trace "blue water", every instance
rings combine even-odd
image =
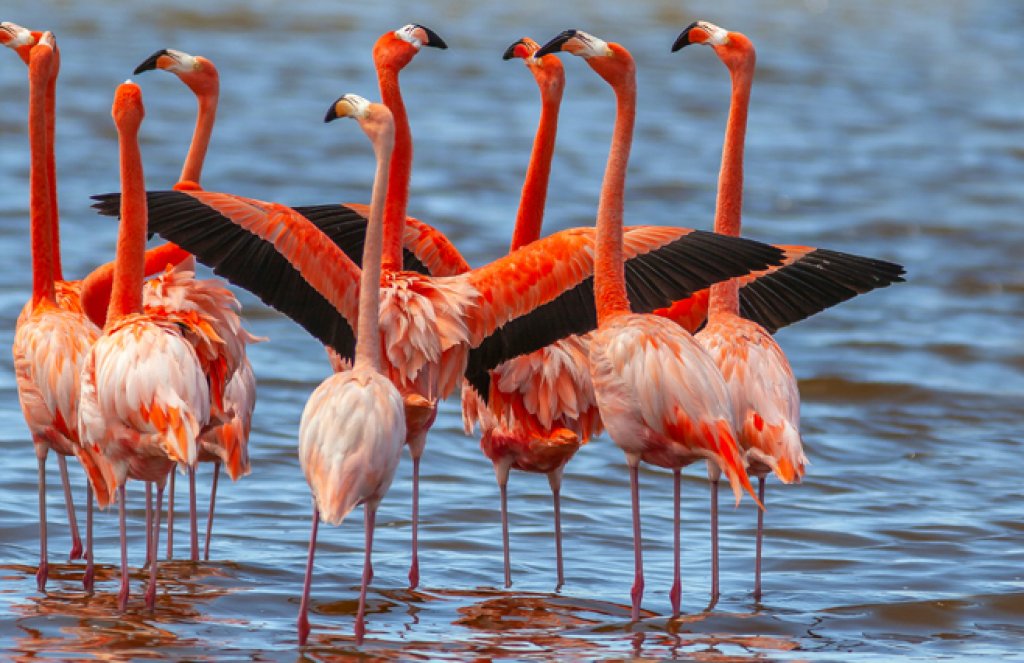
[[[57,133],[65,273],[77,277],[113,255],[115,225],[89,211],[88,195],[117,189],[116,145],[109,111],[113,90],[149,53],[167,46],[210,57],[222,73],[221,109],[204,175],[206,187],[294,204],[368,199],[373,154],[355,126],[321,123],[327,105],[344,92],[377,95],[368,51],[381,32],[415,21],[435,29],[451,48],[421,53],[401,78],[417,147],[410,212],[444,230],[475,265],[505,251],[538,109],[535,84],[520,63],[500,60],[505,47],[524,34],[541,41],[573,27],[628,46],[638,62],[640,104],[627,196],[628,222],[710,227],[728,93],[727,71],[708,48],[668,53],[677,32],[698,17],[747,34],[759,49],[748,136],[744,228],[755,239],[830,247],[905,263],[909,282],[856,299],[778,334],[801,384],[809,473],[802,486],[769,485],[763,600],[751,599],[754,511],[749,501],[722,514],[722,599],[709,611],[707,488],[702,469],[690,469],[683,490],[684,619],[669,621],[671,476],[648,468],[642,474],[647,591],[642,622],[627,619],[632,566],[627,473],[621,451],[601,436],[568,465],[562,490],[567,584],[556,594],[548,485],[542,476],[514,474],[510,483],[514,588],[503,590],[497,492],[489,464],[461,427],[457,401],[444,403],[422,463],[421,590],[407,591],[410,465],[405,461],[379,513],[367,643],[356,649],[351,635],[363,554],[360,513],[338,528],[321,528],[314,584],[311,645],[299,652],[294,629],[309,530],[310,494],[297,464],[296,435],[301,406],[329,369],[319,343],[242,291],[249,330],[272,339],[250,349],[260,388],[252,438],[253,474],[234,485],[222,482],[211,563],[189,564],[183,511],[179,510],[176,560],[162,566],[156,613],[142,609],[140,571],[127,614],[117,613],[117,513],[97,516],[98,592],[89,598],[80,591],[82,563],[63,564],[69,541],[53,460],[49,483],[52,578],[45,595],[35,590],[37,552],[36,467],[7,355],[0,370],[0,445],[5,459],[0,498],[0,659],[51,659],[328,660],[348,651],[395,658],[652,658],[852,660],[1019,657],[1024,635],[1024,489],[1019,477],[1024,355],[1019,341],[1024,303],[1024,85],[1024,61],[1019,56],[1024,6],[997,2],[784,2],[488,3],[200,2],[7,2],[0,19],[55,32],[63,52]],[[612,94],[582,62],[565,57],[568,80],[548,210],[550,230],[592,223],[614,113]],[[16,316],[29,293],[25,66],[5,51],[0,69],[0,342],[10,346]],[[176,179],[195,115],[192,96],[173,76],[154,71],[138,77],[148,108],[142,132],[147,182],[164,189]],[[142,493],[129,490],[131,562],[141,564]],[[85,498],[78,466],[71,469],[79,506]],[[204,500],[211,472],[202,468],[199,493]]]

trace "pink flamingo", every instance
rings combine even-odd
[[[509,360],[491,371],[489,405],[467,383],[462,392],[463,417],[467,435],[478,423],[481,429],[481,449],[493,463],[499,487],[506,588],[511,586],[507,490],[510,469],[546,474],[552,491],[556,553],[557,587],[564,585],[560,508],[560,487],[564,467],[579,448],[602,429],[587,365],[588,348],[585,336],[571,335],[533,353]],[[503,59],[521,58],[534,77],[540,90],[542,109],[516,219],[510,252],[539,239],[557,128],[558,113],[564,87],[564,67],[556,56],[532,57],[541,46],[531,39],[522,38],[507,48]]]
[[[800,482],[806,461],[799,432],[800,399],[797,382],[783,351],[768,331],[758,324],[739,316],[738,282],[731,280],[712,286],[707,326],[695,336],[713,358],[725,377],[732,401],[739,442],[750,464],[750,473],[757,476],[759,497],[763,504],[766,474],[771,471],[784,483]],[[672,50],[676,51],[690,44],[708,44],[728,68],[732,79],[732,95],[723,151],[715,219],[715,232],[736,236],[740,235],[743,180],[743,155],[747,116],[756,60],[753,44],[744,34],[727,31],[708,22],[698,21],[687,27],[674,42]],[[717,531],[717,468],[709,466],[712,502],[713,566],[712,597],[718,596]],[[761,557],[763,510],[758,510],[754,594],[755,601],[761,598]]]
[[[701,458],[713,463],[728,476],[738,503],[742,488],[753,494],[736,439],[727,385],[712,360],[688,332],[663,317],[632,313],[627,295],[623,255],[623,225],[625,177],[635,119],[636,87],[634,62],[628,51],[617,43],[608,43],[579,30],[567,30],[543,46],[535,56],[564,50],[580,57],[611,86],[617,96],[615,125],[597,213],[595,293],[599,326],[590,339],[590,372],[603,423],[616,444],[625,452],[630,472],[633,519],[635,577],[632,592],[632,620],[638,620],[644,584],[639,506],[638,468],[641,460],[673,470],[675,492],[674,545],[675,578],[670,593],[674,617],[679,614],[680,587],[679,558],[679,496],[681,468]]]
[[[303,412],[299,432],[299,456],[304,473],[313,493],[314,505],[308,560],[298,620],[299,645],[305,645],[309,632],[308,607],[318,523],[321,519],[336,526],[359,504],[364,504],[365,557],[355,630],[357,642],[361,643],[365,633],[365,610],[367,586],[372,578],[372,545],[376,508],[391,484],[406,436],[403,398],[396,387],[383,373],[379,337],[379,308],[383,222],[387,176],[395,132],[392,115],[386,106],[349,94],[338,99],[327,112],[326,121],[342,117],[354,117],[372,142],[377,161],[360,278],[357,339],[353,366],[330,375],[311,395]]]
[[[194,315],[143,310],[143,274],[147,221],[144,179],[137,137],[144,113],[140,88],[129,81],[117,87],[111,112],[119,137],[122,191],[122,209],[109,310],[102,336],[95,342],[83,365],[78,427],[83,446],[103,455],[103,460],[89,474],[101,508],[108,506],[116,489],[119,493],[122,579],[118,605],[125,609],[129,592],[126,543],[125,482],[129,478],[157,483],[157,505],[152,524],[148,518],[147,555],[151,561],[146,607],[154,608],[155,602],[160,513],[165,479],[176,463],[193,467],[198,457],[197,438],[210,417],[210,391],[199,355],[183,329],[204,323]]]

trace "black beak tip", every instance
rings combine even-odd
[[[416,25],[426,33],[428,40],[425,46],[434,47],[443,50],[448,48],[446,42],[434,31],[422,25]]]
[[[545,55],[552,53],[559,52],[565,43],[576,35],[577,30],[573,29],[569,29],[564,31],[549,41],[534,53],[534,57],[539,59]]]
[[[509,46],[504,52],[502,59],[505,60],[509,60],[514,58],[516,54],[514,54],[516,46],[522,44],[522,40],[519,40]]]
[[[671,52],[676,52],[687,46],[693,44],[690,40],[690,33],[694,28],[698,26],[698,22],[695,21],[689,25],[681,32],[672,45]]]
[[[138,75],[146,71],[153,70],[157,68],[157,61],[159,57],[167,53],[166,49],[162,49],[155,52],[135,68],[133,74]]]
[[[324,123],[328,123],[339,118],[336,111],[337,101],[334,101],[329,108],[326,113],[324,119]]]

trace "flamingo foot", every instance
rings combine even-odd
[[[420,580],[418,557],[414,557],[409,572],[409,589],[413,590],[418,587]],[[372,566],[370,572],[370,579],[372,582]]]
[[[43,559],[40,563],[36,573],[37,587],[38,591],[43,592],[48,578],[48,562]]]
[[[310,631],[310,626],[306,612],[301,612],[297,621],[297,628],[298,642],[300,646],[306,645]]]
[[[356,644],[361,646],[364,642],[365,636],[365,618],[363,614],[358,615],[355,623],[354,632]]]
[[[672,619],[678,618],[680,614],[681,598],[681,582],[677,580],[674,581],[669,593],[672,610]]]
[[[95,577],[94,566],[91,560],[86,563],[87,564],[85,572],[83,576],[83,587],[86,592],[91,595],[94,590],[94,581]]]
[[[69,561],[73,561],[82,559],[84,555],[84,548],[81,540],[77,533],[73,533],[72,547],[69,554]]]
[[[644,591],[644,582],[642,578],[638,578],[634,583],[631,589],[631,598],[632,602],[631,621],[638,621],[640,617],[640,612],[641,602]]]

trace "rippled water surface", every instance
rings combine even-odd
[[[728,95],[728,74],[708,48],[668,53],[677,32],[699,17],[749,34],[759,51],[748,139],[745,229],[757,239],[831,247],[905,263],[909,282],[852,301],[778,334],[802,385],[804,434],[812,464],[802,486],[769,485],[764,599],[751,599],[755,512],[749,500],[723,514],[723,597],[708,610],[708,508],[703,469],[691,468],[684,486],[684,619],[669,621],[671,476],[648,468],[642,476],[648,614],[636,625],[627,619],[632,567],[627,473],[622,454],[605,436],[594,441],[567,467],[563,493],[567,585],[555,593],[549,491],[544,476],[514,474],[510,483],[514,588],[503,590],[497,492],[490,465],[462,430],[457,401],[444,403],[423,462],[422,589],[407,591],[410,465],[405,461],[380,511],[366,645],[356,648],[351,635],[363,554],[361,511],[339,528],[321,527],[314,585],[311,645],[299,650],[294,627],[309,530],[310,495],[295,456],[297,424],[304,400],[329,369],[317,342],[246,293],[241,293],[250,330],[272,339],[250,349],[260,388],[252,440],[253,475],[221,490],[211,563],[185,563],[187,537],[179,510],[176,560],[161,566],[157,612],[141,609],[142,571],[137,572],[127,615],[116,611],[117,512],[97,516],[98,592],[89,598],[79,590],[83,564],[62,562],[70,544],[54,461],[50,462],[51,581],[44,595],[34,589],[37,554],[36,467],[7,354],[0,372],[0,443],[5,458],[0,507],[0,658],[334,659],[346,651],[401,658],[692,657],[704,659],[864,659],[1019,656],[1024,638],[1024,490],[1019,471],[1024,358],[1020,340],[1024,289],[1024,61],[1020,56],[1024,6],[1002,2],[669,2],[472,3],[443,0],[415,3],[268,2],[81,3],[39,1],[4,3],[2,19],[57,33],[63,56],[57,129],[65,273],[76,277],[113,255],[115,225],[89,211],[87,195],[116,189],[116,148],[109,110],[114,86],[155,49],[169,47],[209,56],[222,72],[221,111],[203,178],[206,187],[295,204],[368,199],[373,155],[355,125],[320,121],[328,104],[345,91],[377,96],[368,52],[379,33],[415,21],[442,34],[451,49],[423,52],[402,76],[417,150],[410,212],[444,229],[475,265],[505,251],[538,108],[536,86],[520,63],[500,60],[504,47],[525,34],[542,41],[569,27],[580,28],[630,47],[639,64],[640,105],[627,200],[629,222],[709,227]],[[613,116],[612,93],[581,61],[565,57],[568,80],[548,218],[550,229],[591,224]],[[6,51],[0,68],[0,340],[9,347],[17,314],[29,292],[25,68]],[[173,77],[156,71],[139,77],[148,105],[142,132],[148,184],[164,189],[176,179],[195,113],[191,94]],[[142,564],[142,491],[129,490],[131,562]],[[84,503],[83,474],[75,465],[76,500]],[[210,472],[202,468],[199,494],[206,496]]]

